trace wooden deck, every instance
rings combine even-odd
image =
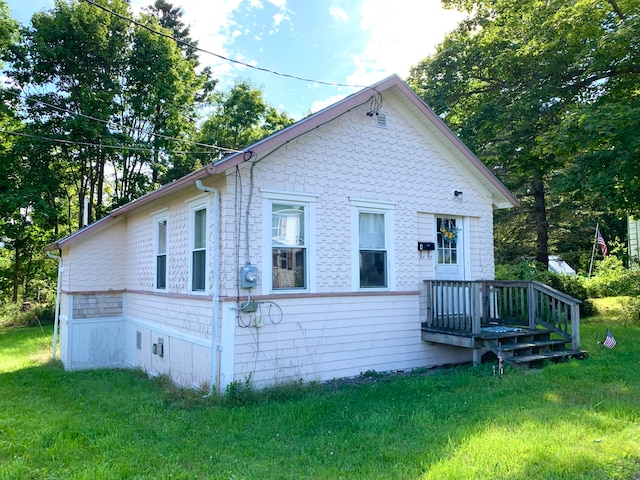
[[[422,337],[424,341],[473,349],[473,364],[480,364],[483,358],[500,355],[507,363],[526,366],[547,360],[556,361],[572,357],[583,357],[586,352],[580,350],[580,318],[579,307],[580,301],[538,282],[502,281],[425,281],[425,297],[424,310],[425,320],[422,324]]]

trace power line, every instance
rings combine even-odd
[[[60,111],[85,118],[102,123],[108,126],[111,124],[121,128],[134,130],[144,134],[153,135],[162,138],[182,142],[201,147],[212,148],[230,153],[240,153],[241,151],[215,145],[207,144],[185,139],[182,139],[144,130],[144,129],[131,126],[125,126],[111,120],[106,120],[69,110],[32,97],[26,94],[23,95],[6,90],[5,92],[17,97],[26,99]]]
[[[153,152],[154,150],[147,147],[125,146],[119,145],[101,144],[56,138],[40,136],[36,135],[4,130],[0,130],[0,133],[48,141],[72,145],[76,145],[94,147],[121,150],[127,150],[147,152]],[[215,153],[210,151],[197,152],[189,151],[166,151],[166,153],[177,154],[210,154]]]
[[[222,55],[199,47],[174,37],[175,36],[154,29],[134,19],[125,16],[91,0],[83,0],[86,2],[110,14],[147,30],[158,35],[172,40],[179,44],[203,53],[214,56],[222,60],[249,68],[276,75],[297,80],[331,86],[355,88],[368,88],[368,86],[325,81],[303,77],[276,71],[268,68],[255,66],[238,60],[229,58]]]

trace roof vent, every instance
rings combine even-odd
[[[387,118],[386,114],[382,113],[378,113],[374,116],[375,118],[376,126],[380,128],[387,128]]]

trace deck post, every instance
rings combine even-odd
[[[481,288],[482,282],[476,281],[471,283],[471,297],[472,301],[471,306],[471,325],[472,337],[481,333],[481,324],[483,307],[484,303],[483,298],[484,292],[484,288]],[[481,364],[481,349],[475,345],[475,340],[474,338],[473,357],[473,366],[477,366]]]
[[[478,335],[481,331],[481,326],[483,298],[482,297],[483,293],[481,287],[481,282],[471,282],[471,294],[473,299],[471,309],[471,330],[473,335]]]
[[[575,303],[571,303],[571,326],[572,348],[574,350],[580,350],[580,313],[579,304]]]
[[[433,285],[431,281],[425,279],[424,283],[426,291],[426,309],[425,307],[426,319],[425,317],[427,327],[433,327],[434,313],[433,308],[434,308]]]
[[[536,293],[535,288],[533,282],[528,282],[528,286],[527,290],[528,294],[528,323],[530,329],[536,329],[536,317],[537,307],[536,309],[537,304]]]

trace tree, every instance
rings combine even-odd
[[[88,202],[87,216],[90,221],[100,218],[110,208],[140,196],[164,181],[169,181],[174,164],[185,170],[193,167],[196,157],[175,151],[188,151],[199,108],[208,98],[207,76],[194,72],[198,60],[182,50],[151,14],[143,14],[134,22],[126,20],[132,16],[127,0],[101,0],[103,8],[84,2],[58,0],[52,10],[35,13],[29,26],[23,28],[16,44],[4,41],[3,34],[8,31],[0,10],[0,46],[9,65],[6,73],[14,88],[5,92],[3,106],[12,112],[15,132],[0,150],[4,154],[0,172],[0,192],[5,193],[0,200],[0,236],[9,240],[6,244],[16,251],[12,258],[14,300],[18,295],[18,286],[28,296],[34,275],[48,270],[35,265],[43,255],[42,248],[46,243],[83,225],[85,198]]]
[[[608,95],[608,91],[619,82],[638,83],[637,29],[638,1],[574,0],[526,0],[515,2],[508,0],[447,0],[445,5],[466,10],[470,15],[439,46],[435,54],[425,59],[412,69],[409,82],[479,156],[521,199],[523,208],[496,218],[496,226],[507,214],[520,220],[508,223],[512,230],[503,234],[503,240],[526,245],[531,232],[535,232],[535,258],[547,265],[549,250],[549,211],[555,209],[560,192],[549,195],[549,187],[561,184],[553,180],[574,170],[577,157],[565,154],[571,149],[558,147],[559,142],[553,134],[563,128],[568,131],[566,124],[576,113]],[[584,132],[573,131],[575,135],[584,136]],[[578,141],[575,137],[570,144],[575,146]]]
[[[66,184],[77,196],[77,226],[82,226],[84,199],[89,199],[89,220],[100,218],[110,207],[127,202],[147,192],[164,181],[172,167],[173,151],[186,151],[198,112],[198,102],[207,79],[195,73],[196,59],[188,57],[150,14],[142,14],[135,23],[125,20],[132,15],[126,0],[105,0],[102,8],[83,2],[59,0],[53,10],[34,14],[30,27],[25,29],[22,42],[14,51],[10,74],[30,100],[25,103],[26,118],[35,136],[52,139],[49,145],[50,157],[58,162]]]
[[[200,142],[231,149],[241,149],[252,143],[293,123],[293,119],[266,103],[262,91],[247,81],[240,81],[228,92],[214,94],[213,113],[202,125],[199,136]]]

